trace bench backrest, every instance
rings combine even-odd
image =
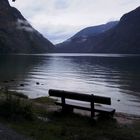
[[[111,105],[111,98],[107,97],[98,96],[91,94],[93,95],[85,94],[84,94],[72,92],[67,91],[59,90],[50,89],[49,92],[49,96],[59,97],[63,97],[68,99],[77,100],[89,102],[93,102],[94,100],[94,103],[99,103],[104,104]]]

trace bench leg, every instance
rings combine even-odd
[[[94,110],[91,110],[91,118],[94,118],[95,117],[95,113]]]
[[[72,107],[65,105],[66,106],[62,106],[62,112],[67,113],[72,113],[73,111],[73,107]]]
[[[94,106],[94,101],[92,101],[91,104],[91,118],[95,117],[95,113]],[[93,95],[93,97],[94,97],[94,96]]]

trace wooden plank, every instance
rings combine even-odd
[[[95,103],[99,103],[109,105],[111,105],[111,98],[107,97],[100,96],[94,95],[94,101]]]
[[[66,101],[66,105],[77,109],[87,110],[88,111],[92,111],[90,104],[78,104],[74,102]],[[115,113],[115,109],[111,108],[98,105],[94,105],[94,111],[96,112],[105,113],[109,113],[114,114]],[[57,105],[63,106],[62,105],[61,101],[57,101],[56,104]]]
[[[49,90],[49,94],[50,96],[59,97],[64,97],[70,99],[84,101],[89,102],[93,101],[92,95],[94,94],[91,95],[87,94],[84,94],[72,92],[60,90],[51,89]],[[94,95],[94,102],[96,103],[100,103],[104,104],[111,105],[111,98],[107,97],[100,96],[96,96]]]
[[[66,105],[74,108],[79,109],[90,111],[91,111],[91,108],[88,106],[77,106],[77,104],[71,103],[66,103]],[[54,103],[56,103],[56,105],[62,106],[62,103],[59,101],[58,101]]]
[[[95,108],[95,112],[108,113],[106,112],[111,113],[115,113],[115,109],[102,106],[95,106],[94,110]]]
[[[91,95],[78,93],[72,92],[67,91],[59,90],[50,89],[49,91],[49,95],[51,96],[58,97],[62,97],[62,96],[69,99],[77,100],[86,101],[90,102],[91,100]]]

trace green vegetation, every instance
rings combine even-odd
[[[140,122],[139,124],[127,125],[120,125],[114,120],[104,120],[102,119],[97,121],[91,120],[91,119],[87,117],[83,117],[79,115],[73,114],[64,114],[56,112],[51,114],[50,114],[46,117],[48,117],[48,121],[47,122],[39,120],[35,120],[31,122],[25,122],[11,123],[10,125],[19,132],[38,140],[139,140],[140,138]]]
[[[14,92],[7,91],[9,90],[7,89],[5,89],[0,91],[0,116],[6,119],[19,120],[24,120],[22,119],[28,120],[32,120],[34,117],[34,113],[32,107],[32,103],[28,101],[28,99],[26,95],[21,94]]]
[[[6,98],[5,102],[4,100],[5,105],[0,104],[0,113],[4,111],[5,112],[9,112],[9,115],[13,117],[13,114],[15,119],[6,119],[1,116],[1,121],[2,121],[9,126],[14,129],[18,132],[37,140],[139,140],[140,138],[140,122],[138,122],[130,124],[120,124],[114,119],[100,118],[96,121],[88,117],[76,114],[65,114],[61,112],[55,111],[48,111],[48,107],[50,104],[50,106],[54,105],[54,100],[45,97],[32,100],[20,98],[16,96],[15,95],[11,95],[10,100]],[[3,105],[4,106],[6,107],[2,110]],[[22,115],[22,122],[20,118],[21,118]],[[25,117],[25,114],[28,116]],[[27,114],[29,113],[29,116]],[[1,99],[3,102],[2,98]]]
[[[54,105],[54,99],[53,99],[46,97],[42,97],[34,99],[31,100],[37,103],[45,104],[49,105],[47,104],[51,105]]]
[[[2,98],[7,97],[5,98],[12,97],[21,98],[28,99],[28,96],[23,94],[24,93],[18,93],[14,91],[10,91],[9,92],[8,87],[3,87],[5,88],[0,89],[0,98]]]

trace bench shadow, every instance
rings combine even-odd
[[[105,125],[106,126],[111,125],[115,126],[113,125],[117,125],[117,120],[114,118],[110,116],[103,114],[99,114],[97,115],[93,118],[89,117],[91,116],[87,114],[87,115],[80,114],[79,112],[65,112],[60,109],[55,111],[54,111],[48,114],[50,115],[48,117],[51,119],[49,120],[55,121],[61,123],[66,123],[66,125],[69,124],[73,124],[81,126],[81,125],[90,126],[98,126],[103,125],[101,126]]]

